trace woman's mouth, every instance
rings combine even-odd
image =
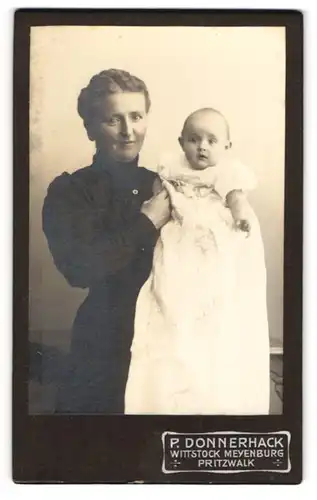
[[[135,148],[136,142],[137,141],[119,141],[115,143],[114,148],[118,150],[129,150]]]

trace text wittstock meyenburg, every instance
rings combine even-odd
[[[291,467],[289,455],[290,433],[286,431],[267,433],[251,433],[228,431],[230,432],[217,432],[194,434],[167,432],[163,433],[162,438],[164,454],[162,469],[164,473],[189,472],[214,472],[225,473],[257,471],[284,472],[289,472]]]

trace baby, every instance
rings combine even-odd
[[[197,188],[207,186],[217,193],[224,201],[231,212],[236,228],[247,233],[252,229],[249,218],[249,205],[245,194],[246,190],[253,189],[256,183],[252,174],[244,165],[232,159],[229,153],[231,146],[229,127],[227,121],[220,112],[212,108],[202,108],[189,115],[184,123],[179,142],[184,154],[181,158],[174,160],[168,165],[168,161],[159,167],[159,172],[163,179],[173,179],[179,190],[190,184]]]

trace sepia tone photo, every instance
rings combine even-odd
[[[30,363],[29,414],[263,415],[283,413],[283,291],[285,116],[285,27],[218,27],[40,26],[31,28],[30,49],[30,193],[29,330]]]

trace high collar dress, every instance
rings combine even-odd
[[[97,153],[94,157],[92,164],[71,174],[64,172],[50,184],[44,203],[42,216],[44,232],[56,267],[71,286],[88,289],[88,295],[79,308],[73,324],[71,347],[60,376],[56,408],[56,413],[124,413],[124,394],[130,361],[130,348],[132,340],[136,300],[140,289],[150,273],[154,247],[159,233],[150,220],[140,212],[142,203],[151,198],[155,173],[138,166],[138,158],[130,163],[117,163]]]

